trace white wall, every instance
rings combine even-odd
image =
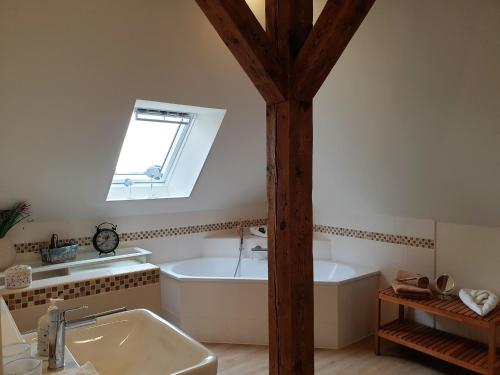
[[[236,210],[217,210],[158,215],[109,218],[101,218],[97,220],[92,220],[26,223],[17,227],[9,233],[9,239],[14,243],[19,243],[48,241],[52,233],[57,233],[60,239],[74,238],[92,236],[95,232],[95,227],[102,222],[110,221],[117,225],[119,233],[134,232],[166,228],[191,226],[207,224],[223,223],[228,221],[261,218],[265,217],[265,211],[257,207],[242,207]],[[120,246],[125,247],[135,246],[144,248],[152,252],[152,263],[158,263],[201,256],[204,244],[204,239],[208,233],[197,233],[193,234],[123,242]],[[233,253],[237,254],[237,245],[235,245]]]
[[[34,0],[3,0],[0,4],[0,171],[0,208],[17,199],[30,199],[37,220],[50,221],[223,209],[265,204],[265,107],[256,90],[194,2],[182,0],[117,0],[103,1],[53,0],[41,2]],[[500,176],[495,172],[500,162],[498,88],[500,84],[500,5],[499,0],[378,0],[315,99],[314,204],[317,213],[356,214],[376,214],[472,224],[500,225],[500,206],[496,197],[500,187]],[[220,108],[229,110],[193,193],[190,199],[132,202],[104,202],[133,104],[136,98]],[[248,0],[262,21],[264,0]],[[325,0],[317,0],[314,7],[317,16]]]
[[[443,223],[438,223],[437,240],[438,245],[437,262],[437,272],[440,274],[446,273],[454,276],[458,288],[487,289],[492,291],[500,296],[500,227],[487,227],[471,226]]]
[[[382,271],[382,286],[388,285],[399,269],[409,269],[433,277],[434,273],[434,261],[435,253],[434,249],[428,249],[348,237],[332,236],[332,254],[333,258],[346,263],[358,265],[374,267]],[[349,216],[348,215],[331,215],[319,217],[315,221],[321,224],[325,223],[334,226],[383,233],[430,239],[435,239],[435,225],[433,220],[414,220],[406,218],[391,217],[379,215]]]
[[[500,147],[499,104],[500,70],[500,4],[497,0],[377,0],[372,9],[317,95],[315,103],[314,203],[317,212],[341,214],[378,214],[482,225],[500,225],[500,204],[498,198],[500,187]]]

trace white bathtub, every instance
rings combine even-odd
[[[237,276],[233,277],[238,258],[204,257],[177,262],[161,264],[162,312],[164,317],[201,342],[260,344],[268,344],[267,322],[267,261],[246,258],[242,260]],[[324,260],[314,260],[315,340],[315,347],[339,348],[357,341],[371,334],[373,330],[375,298],[379,283],[379,272],[359,268]]]

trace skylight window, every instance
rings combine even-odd
[[[205,108],[140,100],[137,100],[133,109],[128,128],[122,146],[113,176],[107,201],[189,197],[192,191],[213,143],[226,111],[221,109]]]
[[[127,179],[135,183],[164,183],[169,175],[174,163],[188,132],[190,125],[195,118],[194,114],[137,108],[132,115],[125,139],[121,150],[113,180],[114,185],[124,183]],[[151,177],[151,172],[157,172],[155,176]]]

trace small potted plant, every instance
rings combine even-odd
[[[10,266],[14,263],[16,254],[13,244],[6,238],[7,233],[15,226],[27,218],[31,215],[30,206],[27,202],[18,202],[10,209],[4,210],[0,210],[0,270],[3,270]]]

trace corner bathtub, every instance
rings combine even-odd
[[[264,345],[268,343],[267,280],[267,261],[247,258],[243,258],[237,276],[233,277],[238,258],[203,257],[183,261],[161,264],[161,288],[162,310],[164,317],[197,340],[202,342],[221,343],[256,344]],[[324,260],[314,260],[315,346],[323,348],[338,348],[346,346],[372,334],[375,320],[375,297],[379,283],[379,272],[359,268]]]

